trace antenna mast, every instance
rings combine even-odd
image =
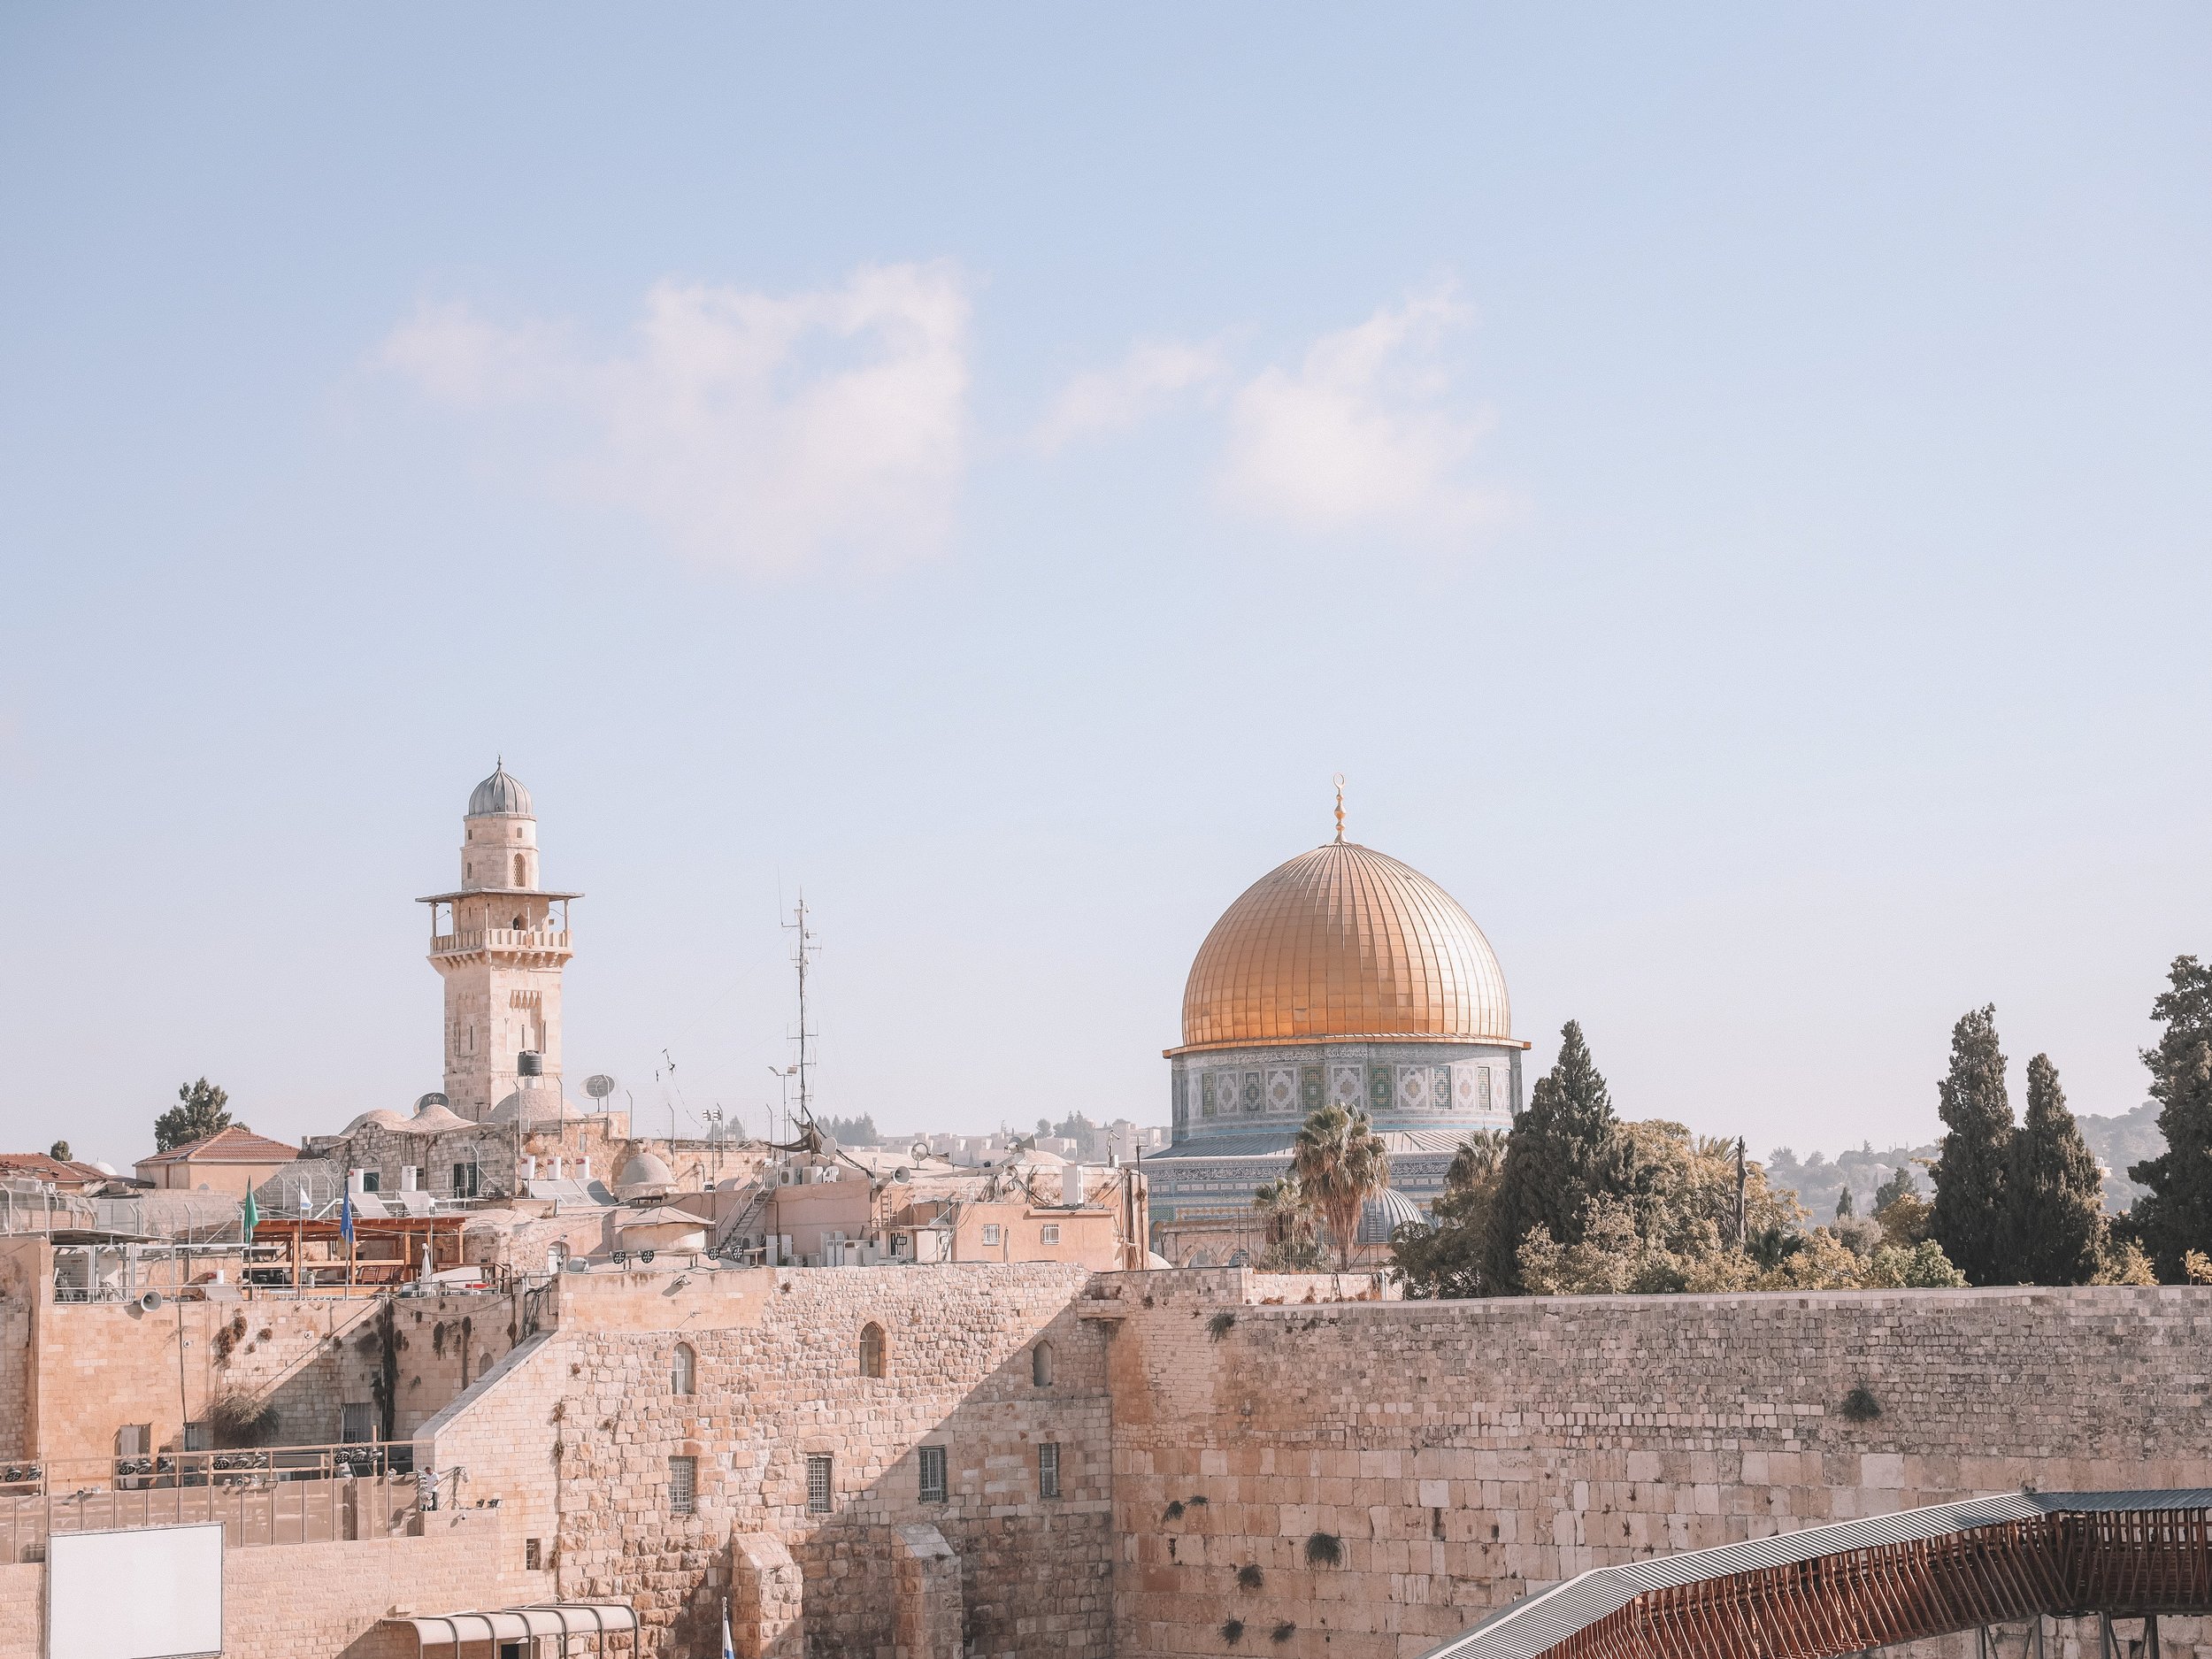
[[[811,1125],[810,1037],[813,1035],[808,1025],[807,987],[810,957],[817,949],[812,932],[807,924],[807,910],[802,888],[799,894],[793,921],[783,924],[785,928],[796,933],[793,955],[797,978],[798,1013],[798,1057],[796,1069],[800,1121]]]

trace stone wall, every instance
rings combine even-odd
[[[1116,1319],[1110,1353],[1114,1416],[1117,1652],[1127,1655],[1225,1654],[1229,1619],[1273,1655],[1355,1659],[1417,1654],[1504,1602],[1590,1567],[2033,1484],[2046,1490],[2212,1486],[2211,1289],[2165,1287],[1264,1304],[1251,1276],[1226,1271],[1117,1275],[1094,1284],[1093,1312]],[[1863,1386],[1881,1409],[1878,1419],[1852,1423],[1839,1410],[1847,1392]],[[1260,1568],[1259,1588],[1239,1586],[1244,1566]]]
[[[1006,1267],[758,1270],[565,1276],[542,1340],[530,1344],[421,1432],[418,1463],[471,1471],[465,1492],[500,1494],[529,1536],[551,1536],[549,1557],[562,1597],[634,1599],[646,1624],[644,1651],[662,1655],[712,1651],[736,1533],[764,1535],[786,1547],[802,1571],[811,1659],[849,1659],[897,1647],[901,1527],[935,1526],[956,1557],[965,1639],[973,1655],[1056,1654],[1103,1659],[1110,1650],[1110,1436],[1102,1333],[1078,1314],[1082,1271],[1034,1263]],[[671,1457],[696,1459],[695,1513],[671,1513]],[[946,1501],[921,1501],[918,1447],[945,1448]],[[885,1376],[860,1376],[860,1333],[872,1321],[886,1333]],[[830,1457],[833,1491],[826,1513],[809,1508],[809,1456]],[[670,1376],[679,1340],[696,1353],[697,1393],[674,1394]],[[1058,1448],[1059,1496],[1040,1492],[1040,1445]],[[1053,1347],[1049,1385],[1038,1386],[1033,1351],[1041,1339]]]
[[[151,1311],[128,1302],[57,1304],[28,1255],[19,1249],[0,1259],[0,1458],[35,1455],[61,1466],[111,1459],[124,1425],[148,1425],[153,1448],[176,1448],[185,1422],[204,1420],[213,1402],[228,1393],[275,1408],[271,1441],[296,1445],[335,1442],[342,1437],[344,1404],[370,1404],[379,1432],[403,1440],[516,1344],[526,1315],[523,1296],[487,1293],[416,1299],[262,1296],[241,1302],[170,1302]],[[388,1394],[393,1402],[388,1430],[381,1409]]]

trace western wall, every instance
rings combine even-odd
[[[756,1271],[571,1279],[541,1330],[418,1433],[418,1460],[459,1506],[496,1496],[512,1599],[631,1600],[649,1655],[711,1653],[726,1594],[746,1655],[801,1652],[828,1659],[881,1653],[1220,1655],[1242,1647],[1356,1659],[1417,1654],[1504,1602],[1593,1566],[2034,1483],[2045,1489],[2198,1486],[2212,1478],[2212,1426],[2205,1419],[2212,1293],[2174,1286],[1434,1302],[1333,1301],[1331,1276],[1284,1279],[1231,1270],[1101,1275],[1031,1268]],[[694,1512],[670,1513],[670,1458],[698,1460]],[[925,1500],[918,1462],[924,1446],[945,1448],[947,1493]],[[826,1511],[810,1508],[806,1459],[826,1455],[834,1471]],[[860,1333],[872,1322],[886,1333],[884,1376],[861,1375]],[[695,1351],[696,1394],[671,1390],[676,1343]],[[1041,1447],[1057,1448],[1059,1495],[1041,1490]],[[1852,1422],[1843,1402],[1863,1387],[1880,1416]],[[1336,1540],[1333,1562],[1310,1555],[1317,1537]],[[1033,1363],[1040,1341],[1053,1349],[1047,1382]]]

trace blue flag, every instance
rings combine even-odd
[[[342,1198],[341,1217],[341,1235],[349,1246],[353,1243],[355,1236],[354,1212],[350,1201],[350,1187],[349,1186]]]

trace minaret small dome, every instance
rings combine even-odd
[[[493,773],[476,786],[471,795],[467,813],[470,818],[501,816],[531,818],[534,816],[530,794],[522,784],[503,768],[503,757]]]

